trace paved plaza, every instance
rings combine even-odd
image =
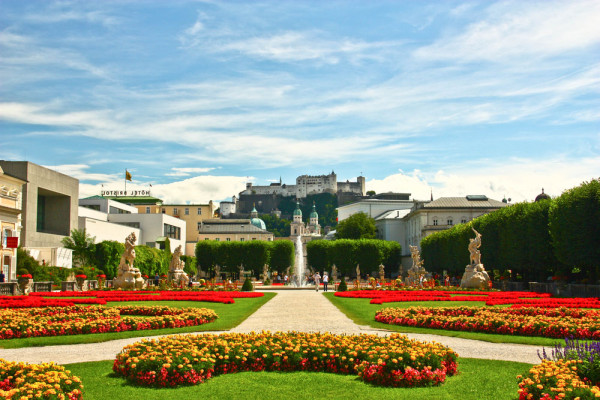
[[[230,332],[246,333],[254,331],[259,332],[264,330],[273,331],[329,332],[336,334],[367,334],[388,335],[391,331],[357,325],[340,311],[319,292],[308,290],[278,290],[276,296]],[[98,343],[9,349],[0,349],[0,358],[12,361],[23,361],[32,363],[49,362],[64,364],[89,361],[113,360],[125,345],[144,339],[139,337]],[[540,362],[537,353],[541,346],[509,344],[500,344],[435,335],[407,333],[408,337],[424,341],[435,341],[450,347],[463,357],[525,362],[534,364]],[[221,333],[219,332],[202,332],[206,333]]]

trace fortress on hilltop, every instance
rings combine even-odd
[[[254,186],[250,181],[246,186],[246,190],[240,192],[240,195],[278,195],[286,197],[293,196],[298,199],[305,198],[309,195],[313,194],[328,193],[334,194],[343,193],[353,193],[361,196],[365,196],[365,178],[362,176],[357,177],[357,182],[338,182],[336,174],[333,170],[330,175],[302,175],[296,178],[296,184],[292,185],[282,184],[281,180],[268,186]]]

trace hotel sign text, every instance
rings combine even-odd
[[[101,196],[150,196],[150,190],[132,190],[128,191],[124,190],[108,190],[104,191],[105,190],[101,191]]]

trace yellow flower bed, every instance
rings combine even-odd
[[[10,362],[0,359],[0,398],[11,399],[46,399],[75,400],[82,399],[82,392],[83,386],[79,377],[72,375],[70,371],[64,369],[64,367],[51,363],[39,364],[30,364],[19,362]]]
[[[590,386],[577,375],[577,365],[582,362],[579,360],[559,360],[555,361],[543,360],[541,364],[537,365],[530,369],[529,373],[524,376],[519,375],[519,400],[527,400],[531,399],[540,400],[553,400],[557,399],[574,400],[580,400],[600,398],[600,389],[596,386]]]
[[[49,307],[8,309],[0,309],[0,339],[8,339],[29,337],[68,335],[94,333],[117,332],[133,330],[146,330],[200,325],[214,321],[218,316],[213,310],[202,308],[176,308],[161,306],[127,306],[113,307],[91,306],[73,306],[69,307]],[[147,318],[134,318],[141,315]]]
[[[439,344],[418,342],[397,333],[384,338],[374,335],[342,335],[290,332],[263,332],[247,334],[228,333],[220,335],[180,335],[139,342],[125,347],[115,360],[113,370],[117,373],[138,384],[159,387],[198,384],[215,375],[245,371],[316,371],[358,375],[364,381],[378,385],[391,386],[429,386],[442,384],[447,375],[454,375],[457,370],[457,355],[450,349]]]

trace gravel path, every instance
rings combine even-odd
[[[231,331],[245,333],[254,331],[259,332],[263,330],[276,331],[329,332],[337,334],[359,334],[363,333],[385,335],[391,331],[377,329],[367,326],[359,326],[341,312],[319,292],[307,290],[282,290],[271,300]],[[89,361],[113,360],[125,345],[139,341],[145,338],[131,338],[99,343],[40,347],[13,349],[0,349],[0,358],[12,361],[22,361],[36,363],[52,361],[61,364]],[[540,346],[508,344],[498,344],[436,335],[408,333],[409,338],[425,341],[434,341],[450,347],[462,357],[515,361],[535,364],[539,362],[537,352]],[[203,332],[213,334],[218,332]]]

